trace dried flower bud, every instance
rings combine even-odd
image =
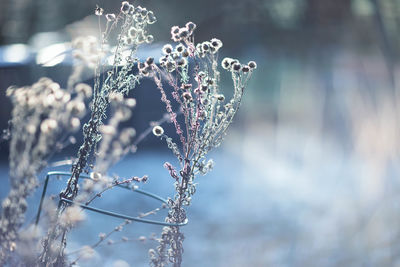
[[[73,117],[72,119],[71,117],[70,124],[70,128],[71,126],[70,130],[73,132],[75,132],[79,130],[80,128],[80,122],[79,118],[75,117]]]
[[[96,16],[100,16],[103,15],[104,9],[99,7],[100,6],[96,6],[95,13]]]
[[[128,14],[130,9],[130,5],[128,1],[123,1],[121,5],[121,12],[125,14]]]
[[[173,49],[171,45],[169,44],[167,44],[163,46],[162,51],[164,54],[168,55],[172,53]]]
[[[152,131],[155,136],[162,136],[164,132],[164,130],[161,126],[157,125],[158,126],[153,127],[153,130]]]
[[[87,84],[83,83],[79,83],[75,86],[75,90],[78,94],[82,94],[87,98],[91,97],[92,93],[92,87]]]
[[[97,172],[94,172],[90,173],[90,178],[94,180],[100,180],[102,177],[101,173]]]
[[[203,120],[206,118],[207,114],[208,113],[204,110],[200,112],[199,117],[202,121]]]
[[[68,103],[66,109],[74,116],[81,117],[85,115],[86,109],[85,105],[83,102],[79,101],[72,101]]]
[[[179,67],[185,67],[188,63],[188,62],[186,58],[179,58],[181,59],[177,60],[177,62],[176,62]]]
[[[196,26],[196,24],[192,22],[187,22],[185,26],[186,26],[186,27],[189,31],[191,33],[195,30]]]
[[[192,101],[193,99],[192,95],[188,92],[184,92],[182,95],[185,100],[188,101]]]
[[[241,67],[241,64],[239,63],[234,63],[232,66],[232,70],[236,72],[240,71]]]
[[[222,94],[218,94],[214,96],[216,97],[218,101],[224,101],[225,99],[224,95]]]
[[[184,38],[188,37],[189,36],[189,32],[187,28],[185,27],[186,28],[181,28],[179,31],[179,37]]]
[[[224,58],[221,63],[222,67],[227,70],[228,68],[229,70],[230,64],[232,59],[230,58]]]
[[[181,87],[182,89],[187,90],[191,89],[192,88],[192,84],[182,84]]]
[[[217,49],[217,50],[222,47],[223,44],[222,44],[221,40],[217,39],[218,38],[213,38],[213,40],[212,38],[210,42],[212,46],[213,47]]]
[[[149,44],[153,42],[154,40],[154,36],[153,35],[149,35],[147,36],[146,37],[146,41],[145,39],[146,43],[148,43]]]
[[[210,49],[210,45],[212,45],[210,43],[206,41],[207,42],[203,42],[202,45],[202,50],[206,52],[207,51]]]
[[[110,21],[115,21],[116,17],[115,14],[106,14],[105,16],[107,20],[107,21],[112,22]]]
[[[247,65],[251,68],[250,69],[254,70],[255,69],[257,68],[257,65],[255,61],[249,61]]]
[[[184,56],[185,58],[189,56],[189,53],[186,48],[181,54],[183,58]]]
[[[40,128],[42,132],[42,133],[46,134],[53,131],[57,128],[57,121],[53,119],[46,119],[41,123]]]
[[[153,64],[154,62],[154,58],[153,57],[149,57],[146,59],[146,63],[149,65]]]
[[[185,48],[184,45],[180,44],[179,44],[175,47],[175,51],[179,53],[182,53],[183,52]]]
[[[136,106],[136,99],[132,98],[127,98],[125,99],[125,103],[128,107],[132,108]]]
[[[156,22],[157,20],[153,12],[151,11],[150,10],[147,14],[147,20],[148,24],[152,24]]]

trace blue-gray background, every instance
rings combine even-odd
[[[150,28],[155,37],[155,46],[169,42],[169,28],[174,25],[182,25],[190,20],[197,24],[196,41],[205,41],[217,36],[225,43],[220,56],[236,57],[242,61],[257,60],[258,67],[246,91],[243,105],[223,145],[211,155],[216,164],[215,169],[206,177],[199,177],[198,191],[188,212],[190,223],[184,228],[185,242],[184,266],[400,266],[399,184],[400,112],[398,59],[399,55],[400,0],[241,0],[219,1],[150,0],[134,2],[154,11],[159,21]],[[36,65],[35,54],[53,44],[67,42],[77,35],[97,34],[97,20],[91,15],[96,4],[111,12],[118,9],[120,1],[100,1],[0,0],[0,41],[1,47],[0,84],[1,92],[0,127],[5,128],[12,107],[3,94],[10,84],[22,85],[31,84],[42,76],[48,76],[64,85],[70,71],[68,62],[42,67]],[[148,137],[137,153],[126,158],[111,171],[125,176],[148,174],[151,180],[143,187],[164,196],[172,195],[172,182],[161,165],[166,161],[173,161],[172,157],[154,137]],[[112,245],[99,249],[95,259],[81,263],[81,266],[111,266],[115,260],[122,259],[134,266],[146,266],[147,249],[155,244],[148,242]],[[156,90],[148,82],[135,93],[139,103],[131,124],[140,131],[147,127],[148,120],[158,120],[162,113]],[[111,230],[119,221],[88,213],[88,221],[70,235],[70,249],[94,243],[98,233]],[[98,206],[127,213],[150,209],[158,205],[139,196],[114,191],[98,202]],[[4,197],[8,190],[7,163],[7,144],[3,142],[1,148],[2,159],[0,197]],[[160,231],[160,227],[132,224],[121,234],[131,237]],[[227,76],[222,76],[226,93],[232,88]],[[75,155],[76,147],[61,155],[57,159]],[[32,200],[31,217],[38,199],[37,193]],[[51,189],[54,194],[63,184],[55,183]]]

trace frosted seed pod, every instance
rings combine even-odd
[[[115,21],[116,17],[115,14],[106,14],[105,16],[107,20],[107,21],[112,22],[110,21]]]
[[[128,107],[132,108],[136,106],[136,99],[132,98],[127,98],[126,100],[125,98],[125,103]]]
[[[186,48],[181,54],[183,58],[184,56],[185,58],[189,56],[189,53]]]
[[[62,100],[63,103],[68,103],[70,101],[71,97],[72,96],[68,93],[65,93]]]
[[[52,106],[55,101],[55,97],[54,94],[51,94],[47,95],[43,102],[43,103],[45,107],[49,107]]]
[[[164,131],[164,130],[161,126],[157,125],[158,126],[154,126],[152,131],[155,136],[159,136],[163,135]]]
[[[216,97],[218,101],[224,101],[225,99],[224,95],[222,94],[218,94],[214,96]]]
[[[64,95],[64,92],[62,90],[58,90],[54,92],[54,96],[57,101],[63,100],[62,99]]]
[[[128,14],[130,7],[130,6],[129,2],[125,1],[123,1],[121,5],[121,12],[125,14]]]
[[[203,78],[206,76],[206,73],[202,71],[198,72],[198,77],[202,79]]]
[[[74,116],[81,117],[84,115],[85,115],[86,108],[84,103],[80,101],[72,101],[67,104],[67,110]]]
[[[182,58],[177,61],[177,65],[180,67],[185,67],[186,66],[188,62],[186,58]]]
[[[173,35],[177,35],[179,33],[180,29],[178,26],[175,26],[171,27],[171,34]]]
[[[212,46],[213,47],[218,50],[218,49],[222,47],[222,43],[219,39],[215,38],[214,38],[210,40],[210,42]]]
[[[175,52],[173,52],[172,54],[171,52],[171,56],[174,60],[178,60],[180,57],[179,53]]]
[[[193,99],[192,95],[188,92],[184,92],[182,95],[183,98],[187,101],[192,101]]]
[[[124,146],[125,146],[131,143],[132,139],[136,134],[136,133],[135,129],[131,128],[126,128],[128,129],[124,129],[121,133],[119,139]]]
[[[208,86],[206,85],[201,85],[201,88],[200,88],[202,92],[207,92],[208,90]]]
[[[167,44],[163,46],[162,51],[165,55],[168,55],[172,53],[173,49],[171,45],[169,44]]]
[[[199,42],[196,46],[196,50],[198,53],[202,53],[203,52],[202,48],[202,44],[200,43]]]
[[[184,45],[180,44],[179,44],[175,47],[175,51],[179,53],[182,53],[183,52],[185,48]]]
[[[187,90],[191,89],[192,88],[192,84],[182,84],[181,87],[182,89]]]
[[[26,127],[27,132],[31,134],[34,134],[36,131],[36,126],[33,124],[28,124]]]
[[[78,94],[82,94],[87,98],[91,97],[92,93],[92,88],[88,84],[82,83],[80,83],[75,86],[75,90]]]
[[[207,112],[204,110],[200,112],[199,118],[202,120],[204,120],[206,117],[207,116]]]
[[[97,172],[94,172],[90,173],[90,178],[94,180],[100,180],[102,177],[101,173]]]
[[[196,26],[196,24],[192,22],[187,22],[185,26],[186,26],[186,27],[189,31],[191,33],[195,30]]]
[[[70,124],[70,128],[71,126],[70,130],[73,132],[75,132],[79,130],[80,128],[80,122],[79,118],[75,117],[73,117],[72,119],[71,117]]]
[[[187,28],[185,26],[183,29],[182,27],[179,31],[179,37],[184,38],[188,37],[189,36],[189,32]]]
[[[57,121],[56,121],[53,119],[47,119],[43,121],[40,126],[41,132],[45,134],[49,133],[57,128]]]
[[[131,37],[135,37],[137,31],[138,31],[135,27],[131,27],[128,32],[128,35]]]
[[[101,16],[103,14],[104,10],[104,9],[99,7],[98,5],[95,10],[95,15],[97,16]]]
[[[207,41],[202,43],[202,47],[203,51],[207,52],[208,51],[209,51],[211,45],[210,42]]]
[[[242,72],[246,73],[250,71],[250,67],[246,65],[242,67]]]
[[[233,59],[229,58],[224,58],[221,63],[222,67],[227,70],[229,69],[231,60]]]
[[[147,20],[148,24],[154,24],[157,20],[153,12],[151,11],[150,10],[147,14]]]
[[[247,65],[249,66],[251,70],[253,70],[257,68],[257,65],[255,61],[249,61]]]
[[[146,59],[146,63],[149,65],[153,64],[154,62],[154,58],[153,57],[149,57]]]
[[[150,35],[146,36],[146,43],[150,44],[151,43],[154,41],[154,36],[153,35]]]
[[[241,68],[241,64],[239,63],[234,63],[232,66],[232,70],[236,72],[239,72]]]
[[[204,98],[206,99],[202,99],[201,102],[204,106],[208,105],[210,102],[208,98]]]

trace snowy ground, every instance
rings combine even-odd
[[[229,146],[212,155],[216,164],[215,169],[207,176],[198,178],[198,190],[188,211],[189,224],[183,228],[185,235],[184,266],[377,266],[386,266],[399,264],[397,257],[399,248],[397,224],[398,218],[398,199],[394,193],[397,186],[393,183],[383,185],[369,178],[374,171],[363,161],[350,156],[326,139],[322,142],[318,137],[282,128],[279,137],[292,141],[281,144],[272,138],[265,125],[258,125],[256,129],[232,133],[227,142]],[[123,160],[111,171],[123,176],[149,174],[149,182],[141,188],[165,197],[173,195],[172,181],[161,165],[166,161],[173,161],[169,153],[153,151],[134,155]],[[114,261],[122,259],[134,266],[146,266],[148,260],[147,251],[156,244],[152,241],[134,242],[101,246],[95,257],[88,261],[81,261],[79,266],[111,266]],[[93,204],[99,207],[127,214],[137,215],[139,211],[148,211],[160,205],[155,201],[128,191],[114,189]],[[68,250],[72,251],[81,246],[95,243],[100,232],[108,232],[122,221],[118,219],[105,217],[88,211],[86,222],[70,234]],[[125,227],[123,232],[111,237],[113,241],[120,241],[122,236],[132,238],[161,232],[161,227],[137,223]],[[55,193],[64,184],[56,181],[50,185],[49,191]],[[39,193],[30,202],[35,210]],[[2,185],[0,197],[4,196],[7,189]],[[153,217],[162,219],[165,211]],[[27,217],[34,217],[32,209]],[[2,174],[7,169],[2,165]],[[393,173],[399,173],[394,166]]]

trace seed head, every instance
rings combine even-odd
[[[152,24],[156,22],[157,20],[153,12],[151,11],[150,10],[147,14],[147,20],[148,24]]]
[[[190,92],[184,92],[182,95],[185,100],[188,101],[192,101],[193,99],[192,94],[191,96]]]
[[[112,22],[110,21],[115,21],[116,17],[115,14],[106,14],[105,16],[107,20],[107,21]]]
[[[164,132],[164,130],[161,126],[157,125],[158,126],[154,126],[152,131],[155,136],[162,136]]]
[[[123,1],[121,5],[121,12],[125,14],[128,14],[130,9],[130,5],[128,1]]]
[[[241,64],[239,63],[234,63],[232,66],[233,71],[237,72],[240,71],[241,67]]]
[[[176,52],[181,53],[183,52],[185,48],[184,45],[180,44],[178,44],[175,49]]]
[[[232,59],[230,58],[224,58],[221,63],[222,67],[227,70],[229,69],[230,65]]]
[[[196,26],[196,24],[192,22],[187,22],[185,26],[186,26],[186,27],[189,31],[191,33],[195,30]]]
[[[167,44],[163,46],[162,51],[165,55],[168,55],[172,53],[173,49],[171,45],[169,44]]]
[[[247,65],[249,66],[251,70],[253,70],[257,68],[257,65],[255,61],[249,61]]]
[[[104,9],[98,6],[96,6],[95,13],[96,16],[99,16],[103,15]]]

